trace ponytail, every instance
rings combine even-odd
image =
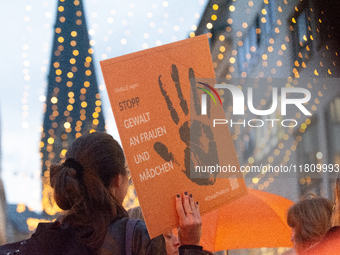
[[[54,197],[57,204],[60,208],[67,211],[63,223],[69,224],[73,226],[81,239],[90,247],[97,250],[103,242],[106,235],[107,228],[110,222],[118,218],[127,216],[126,211],[113,195],[110,193],[109,189],[112,184],[113,178],[121,174],[126,174],[125,165],[125,158],[122,150],[119,144],[109,135],[105,133],[92,133],[81,137],[75,140],[69,149],[66,155],[67,160],[61,165],[52,165],[50,168],[50,180],[51,186],[54,190]]]

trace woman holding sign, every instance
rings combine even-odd
[[[50,179],[51,185],[54,190],[54,197],[58,206],[65,211],[59,222],[39,224],[35,234],[29,239],[23,242],[0,247],[0,252],[8,250],[22,254],[73,254],[125,254],[129,255],[154,254],[166,254],[164,238],[160,236],[150,240],[144,221],[136,221],[132,224],[122,204],[128,189],[128,177],[125,165],[125,157],[121,146],[109,134],[96,132],[79,137],[73,142],[66,154],[66,161],[61,165],[52,165],[50,171]],[[205,254],[199,244],[201,233],[201,223],[199,207],[190,194],[176,195],[176,207],[180,223],[179,236],[182,244],[179,248],[179,254]]]

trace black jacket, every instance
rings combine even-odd
[[[150,238],[144,221],[138,221],[133,232],[132,245],[132,249],[133,255],[166,255],[165,242],[164,237],[161,235],[157,237],[150,240]],[[107,235],[101,248],[98,254],[102,255],[125,254],[125,239],[127,218],[122,218],[114,222],[109,226]],[[179,250],[179,255],[204,255],[209,254],[202,250],[202,246],[181,246]]]
[[[126,224],[129,218],[122,218],[114,221],[108,228],[107,234],[103,243],[98,252],[92,251],[78,238],[73,228],[59,222],[49,223],[40,223],[31,238],[24,241],[5,245],[0,247],[0,255],[4,254],[19,255],[105,255],[125,255],[126,243]],[[133,255],[166,255],[165,242],[162,235],[150,240],[150,238],[144,222],[142,221],[138,221],[134,229],[132,239],[132,249]],[[205,253],[200,246],[182,246],[179,250],[179,255],[205,255]]]
[[[138,221],[134,228],[132,240],[132,251],[134,255],[166,255],[165,242],[163,236],[159,236],[155,238],[150,240],[148,232],[144,222],[142,221]],[[107,255],[120,254],[124,255],[126,247],[125,241],[126,237],[126,225],[129,218],[122,218],[114,221],[108,228],[107,234],[103,244],[100,249],[99,252],[100,255]]]

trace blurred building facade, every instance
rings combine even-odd
[[[1,176],[1,154],[2,156],[1,149],[1,112],[0,114],[0,245],[6,243],[6,226],[7,228],[6,219],[6,199],[5,195],[4,188]]]
[[[339,58],[340,5],[338,1],[292,0],[265,0],[261,1],[239,0],[219,1],[215,0],[208,3],[196,32],[190,34],[191,37],[202,34],[208,34],[216,77],[224,78],[228,84],[234,84],[242,90],[247,104],[247,89],[251,86],[253,93],[253,104],[255,109],[266,110],[272,107],[274,88],[278,86],[278,109],[269,116],[262,116],[251,113],[246,105],[244,116],[233,116],[233,100],[230,92],[226,90],[219,91],[222,98],[227,120],[240,123],[236,125],[229,126],[241,165],[246,166],[286,166],[296,168],[296,172],[288,175],[284,173],[250,173],[246,175],[246,182],[248,187],[274,193],[296,201],[304,195],[312,192],[332,199],[337,166],[340,162],[340,134],[339,130],[340,116],[340,87],[336,85],[340,81]],[[311,99],[303,105],[312,115],[307,117],[296,107],[288,107],[286,116],[282,116],[280,106],[281,98],[280,87],[293,88],[303,88],[310,91]],[[282,254],[284,249],[264,249],[259,250],[229,251],[228,254]],[[291,119],[285,124],[291,127],[285,127],[278,124],[285,119]],[[316,173],[319,166],[325,166],[326,172]],[[266,119],[276,119],[275,125],[271,122],[266,122]],[[304,169],[300,172],[300,166],[309,168],[309,173]],[[261,128],[251,127],[264,123]],[[254,119],[251,124],[247,125],[248,121]]]

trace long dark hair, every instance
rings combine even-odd
[[[79,235],[86,243],[90,247],[94,249],[98,249],[104,240],[109,223],[116,218],[127,216],[127,213],[114,196],[110,195],[109,188],[112,184],[113,179],[120,174],[126,175],[124,151],[115,139],[107,133],[95,132],[93,133],[84,135],[76,139],[67,151],[65,164],[59,165],[52,165],[50,169],[50,178],[51,186],[54,190],[55,201],[60,208],[67,211],[63,219],[63,223],[71,224],[78,231]]]

